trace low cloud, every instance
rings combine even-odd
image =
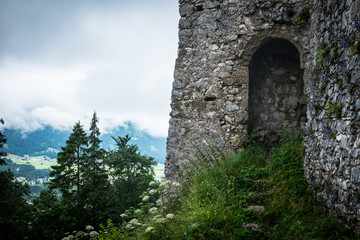
[[[87,127],[94,109],[100,118],[100,127],[105,131],[130,121],[139,128],[155,136],[166,136],[169,118],[171,85],[177,45],[177,4],[170,1],[153,0],[151,5],[146,1],[110,1],[103,5],[96,1],[80,1],[83,5],[69,1],[45,1],[35,0],[33,6],[26,0],[9,3],[0,2],[0,17],[3,22],[0,26],[2,37],[0,49],[0,117],[5,119],[6,127],[32,131],[46,124],[60,129],[72,127],[78,119]]]

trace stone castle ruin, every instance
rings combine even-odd
[[[170,178],[183,171],[182,164],[191,157],[193,144],[212,143],[226,151],[233,152],[238,148],[240,143],[256,130],[256,137],[266,143],[274,143],[288,132],[303,130],[305,135],[304,142],[306,152],[304,160],[305,176],[319,198],[336,216],[346,219],[350,225],[357,225],[360,220],[360,48],[360,0],[305,0],[179,0],[181,18],[179,24],[179,49],[175,68],[172,94],[171,117],[167,145],[166,176]]]

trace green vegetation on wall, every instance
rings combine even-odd
[[[310,17],[310,13],[308,8],[303,8],[305,9],[302,9],[300,13],[299,13],[297,17],[295,17],[292,21],[293,24],[296,25],[303,26],[307,24]]]

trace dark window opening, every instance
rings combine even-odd
[[[301,126],[304,126],[306,119],[306,99],[303,90],[304,86],[303,79],[303,71],[300,67],[300,57],[297,48],[289,41],[282,39],[271,39],[257,49],[253,55],[249,65],[249,105],[248,109],[249,113],[248,133],[256,132],[255,136],[261,141],[271,144],[276,142],[287,133],[291,132],[298,131]]]

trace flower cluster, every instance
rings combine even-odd
[[[149,192],[150,195],[153,195],[157,193],[158,191],[154,189],[151,189]]]
[[[157,186],[157,183],[154,181],[152,181],[149,183],[149,187],[152,187]]]
[[[86,227],[86,231],[88,231],[89,232],[94,230],[94,227],[90,226],[92,225],[87,225]]]
[[[99,235],[99,233],[95,231],[93,226],[89,225],[88,224],[85,228],[86,231],[75,231],[71,233],[73,234],[67,233],[65,234],[69,236],[67,236],[61,239],[64,240],[72,240],[83,239],[87,239],[91,240],[96,239]]]
[[[157,213],[158,209],[157,207],[154,207],[150,208],[149,212],[150,214],[154,214]]]
[[[149,200],[151,198],[148,196],[144,196],[142,199],[143,202],[145,202]]]
[[[164,231],[167,222],[172,221],[176,218],[174,214],[168,212],[168,209],[172,209],[170,205],[174,203],[178,198],[178,191],[182,184],[174,181],[165,180],[159,183],[154,181],[150,182],[147,191],[140,196],[141,202],[139,205],[139,208],[135,209],[131,208],[126,211],[120,215],[124,220],[127,220],[124,225],[124,231],[131,233],[140,232],[138,231],[148,234],[155,231]]]
[[[130,220],[128,224],[126,224],[126,229],[132,230],[139,226],[140,226],[144,225],[142,223],[138,221],[139,220],[135,218],[131,220]]]
[[[159,224],[164,223],[168,220],[161,215],[156,215],[152,220],[157,223],[161,223]]]

